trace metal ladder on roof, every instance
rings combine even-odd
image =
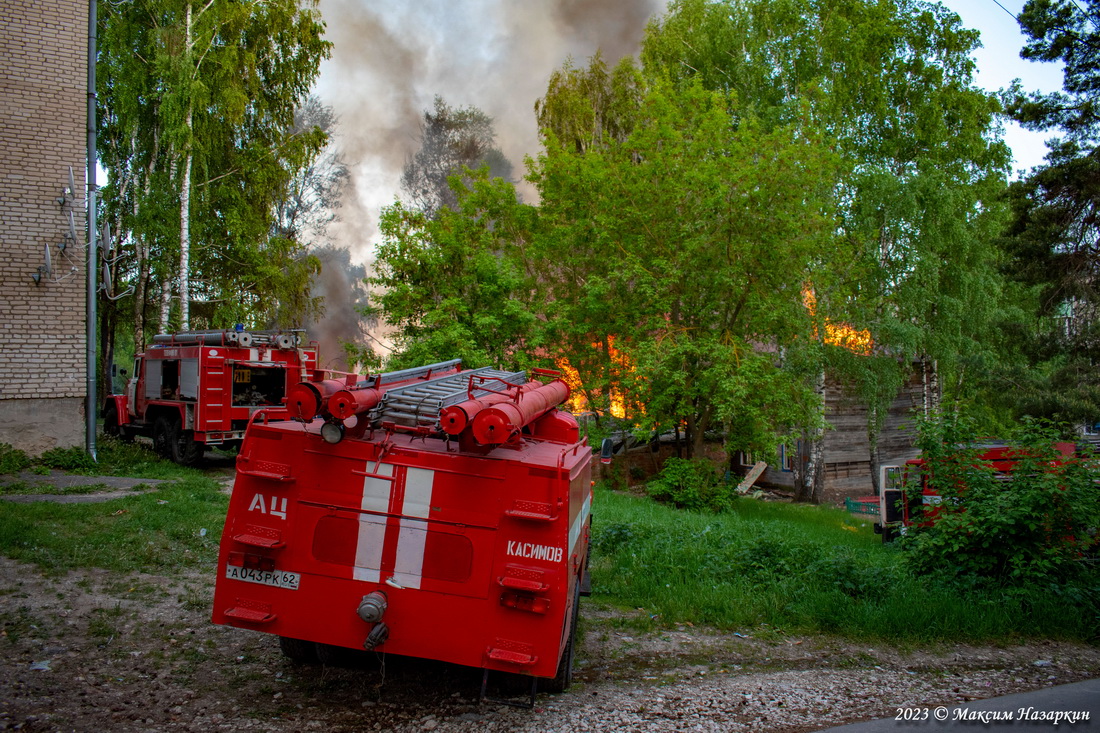
[[[501,381],[514,385],[521,385],[527,382],[526,371],[508,372],[487,367],[483,367],[387,390],[383,395],[378,405],[370,414],[371,424],[386,422],[406,427],[439,426],[439,412],[444,408],[470,399],[469,389],[473,378],[473,397],[480,397],[502,390]],[[486,384],[488,389],[476,387],[480,383]]]

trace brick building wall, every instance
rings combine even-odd
[[[84,435],[86,284],[85,264],[85,205],[88,3],[69,0],[0,0],[0,173],[0,441],[35,454],[50,448],[83,445]],[[50,248],[53,273],[36,284],[32,277],[44,263],[46,246]],[[78,240],[60,251],[69,229],[67,211],[72,210]],[[68,183],[71,165],[76,185],[70,202],[57,203]]]

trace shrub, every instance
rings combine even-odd
[[[1010,474],[998,477],[990,463],[979,459],[980,450],[964,447],[973,444],[973,434],[956,422],[942,419],[922,424],[920,441],[932,485],[942,500],[916,521],[902,543],[908,564],[917,574],[937,576],[956,584],[1020,588],[1083,583],[1084,588],[1096,582],[1097,574],[1089,559],[1095,560],[1100,524],[1100,467],[1092,454],[1064,458],[1055,446],[1057,432],[1050,426],[1029,421],[1014,439],[1016,464]],[[908,488],[912,499],[920,490],[919,485]]]
[[[27,468],[31,465],[31,461],[28,457],[22,450],[16,449],[10,445],[5,443],[0,443],[0,474],[10,474],[17,473]]]
[[[646,485],[647,494],[657,500],[683,509],[718,512],[729,509],[736,496],[733,487],[727,484],[712,463],[704,459],[681,459],[673,457],[668,459],[660,473]]]
[[[68,448],[54,448],[43,453],[38,459],[39,464],[55,469],[72,471],[85,470],[91,470],[96,468],[96,463],[84,449],[75,447]]]

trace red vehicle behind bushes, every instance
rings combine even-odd
[[[879,506],[879,521],[874,524],[875,534],[881,534],[884,544],[914,525],[927,526],[935,522],[938,507],[945,499],[936,488],[929,461],[917,457],[900,466],[882,466],[881,471]],[[1022,459],[1026,457],[1023,448],[1003,443],[985,443],[968,447],[979,463],[993,473],[994,480],[1003,483],[1006,491],[1011,490],[1011,476]],[[1072,459],[1076,453],[1075,444],[1068,442],[1058,442],[1053,445],[1064,460]],[[965,487],[960,487],[957,493],[964,493]]]

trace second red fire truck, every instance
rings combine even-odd
[[[302,348],[297,331],[247,331],[221,330],[156,335],[153,344],[135,358],[133,372],[124,394],[114,394],[107,397],[102,413],[105,432],[128,440],[140,434],[151,438],[158,453],[186,466],[199,462],[207,446],[239,447],[251,416],[261,409],[274,419],[284,407],[289,387],[309,377],[316,365],[316,348]]]

